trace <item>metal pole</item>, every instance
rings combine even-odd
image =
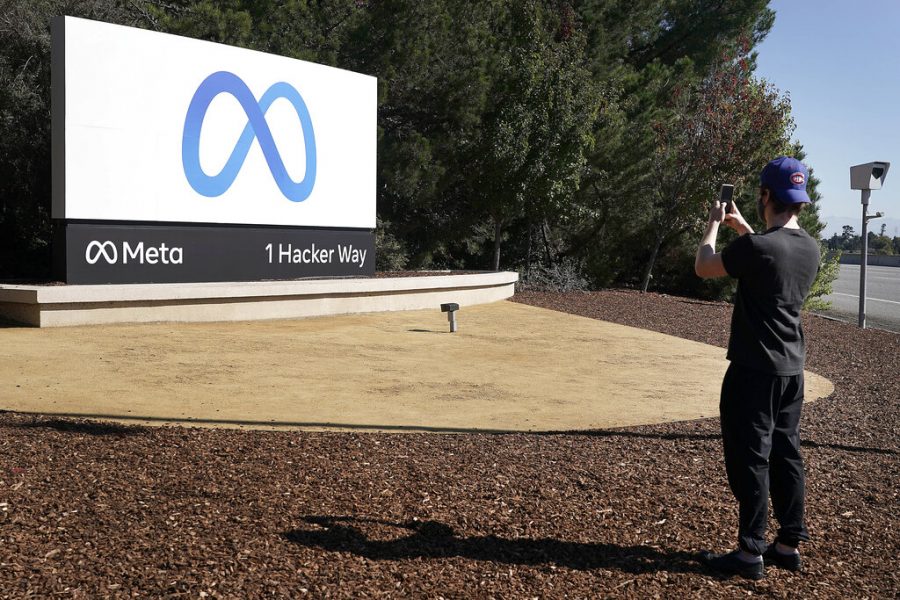
[[[862,214],[862,242],[860,264],[860,282],[858,323],[860,328],[865,328],[866,312],[866,273],[868,244],[867,235],[867,226],[868,220],[867,211],[871,190],[861,190]]]

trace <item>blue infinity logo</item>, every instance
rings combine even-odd
[[[272,84],[257,102],[247,85],[235,74],[223,70],[209,75],[197,89],[188,108],[183,132],[182,159],[185,175],[192,188],[203,196],[214,197],[222,195],[233,183],[248,154],[254,138],[258,140],[268,166],[278,187],[286,198],[294,202],[303,202],[311,193],[316,179],[316,149],[313,127],[307,107],[299,92],[287,83],[281,82]],[[248,121],[223,169],[216,175],[207,175],[200,166],[199,145],[201,128],[209,106],[214,98],[221,93],[231,94],[239,103],[248,117]],[[306,171],[302,181],[296,182],[291,179],[277,149],[270,129],[265,119],[265,114],[275,100],[283,97],[292,104],[299,118],[304,140],[306,159]]]

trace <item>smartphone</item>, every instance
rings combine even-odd
[[[722,184],[720,191],[720,202],[726,203],[726,213],[731,213],[733,210],[733,196],[734,186],[730,184]]]

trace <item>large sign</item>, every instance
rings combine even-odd
[[[229,237],[229,245],[251,239],[232,228],[211,229],[213,225],[282,226],[293,239],[319,229],[369,232],[375,227],[376,140],[377,88],[373,77],[293,59],[171,35],[62,16],[52,24],[52,84],[53,216],[67,232],[71,224],[136,223],[147,236],[149,224],[171,229],[177,238],[189,231],[182,224],[199,224]],[[88,248],[75,247],[65,241],[67,271],[76,267],[99,273],[96,264],[80,260]],[[122,269],[115,282],[149,281],[132,269]],[[213,277],[194,264],[195,281],[218,280],[228,275]],[[186,243],[184,260],[210,251]],[[186,269],[179,276],[155,274],[150,281],[181,280]],[[234,279],[269,278],[270,271],[244,274]],[[296,269],[282,277],[311,276],[307,270]],[[372,255],[360,274],[371,274],[375,267]],[[242,250],[248,257],[258,250],[254,245]],[[327,236],[336,244],[341,237],[333,232]]]
[[[57,275],[70,283],[113,283],[227,281],[371,275],[375,269],[376,80],[369,76],[283,57],[138,29],[60,16],[52,25],[53,211],[55,222],[54,251]]]

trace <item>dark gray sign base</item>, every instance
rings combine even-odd
[[[369,230],[352,230],[206,225],[155,224],[149,225],[72,222],[58,222],[56,226],[54,245],[56,277],[71,284],[138,283],[171,283],[276,280],[321,277],[373,276],[375,269],[374,233]]]

